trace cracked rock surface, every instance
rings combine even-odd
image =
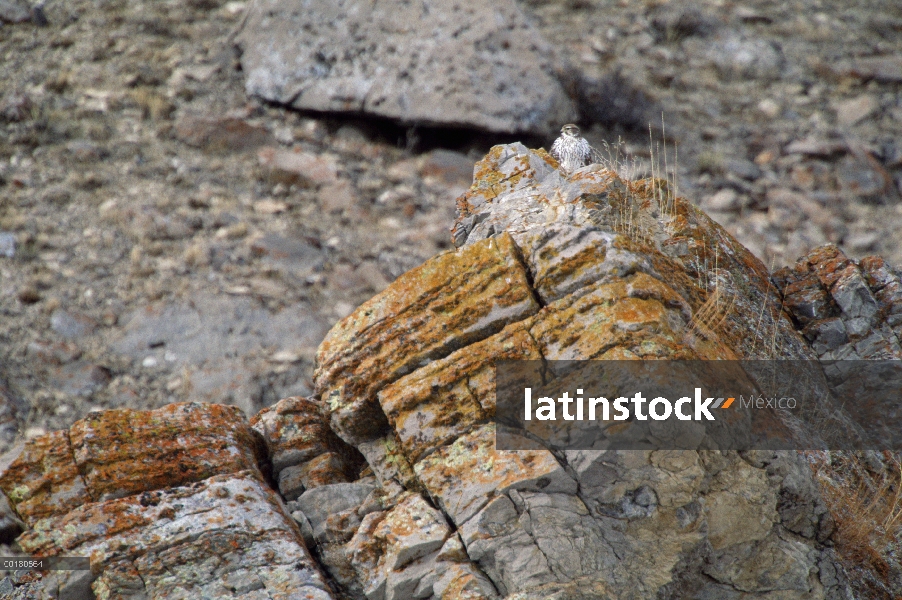
[[[286,397],[312,395],[315,351],[332,325],[405,272],[452,245],[446,230],[454,215],[454,201],[472,182],[473,165],[494,144],[524,137],[431,129],[426,121],[379,119],[351,112],[304,112],[245,93],[252,52],[240,53],[234,33],[256,8],[244,0],[189,0],[177,3],[116,0],[2,0],[0,12],[0,452],[29,438],[67,428],[94,409],[152,409],[176,402],[203,401],[239,405],[248,417]],[[900,187],[902,180],[900,85],[902,3],[892,0],[853,3],[831,0],[721,2],[582,0],[521,1],[491,5],[513,28],[483,40],[484,65],[500,60],[505,92],[483,77],[475,90],[488,108],[500,96],[508,122],[515,92],[551,98],[562,83],[577,108],[583,132],[598,149],[624,136],[622,159],[634,177],[660,171],[771,269],[793,262],[813,248],[831,241],[853,260],[880,253],[890,265],[902,264]],[[469,35],[485,31],[489,8],[426,3],[454,18],[431,39],[465,26]],[[433,84],[448,87],[475,50],[471,42],[468,52],[445,52],[432,66]],[[372,60],[393,67],[383,80],[403,81],[403,48],[392,49],[386,29]],[[510,64],[542,67],[554,56],[569,64],[558,79],[508,77]],[[845,330],[828,322],[821,343],[841,343]],[[663,159],[657,130],[663,111],[670,153]],[[549,148],[561,122],[528,144]],[[335,11],[334,1],[310,1],[309,13]],[[618,267],[609,248],[607,268],[630,269],[630,256]],[[298,491],[302,475],[295,471],[286,482]],[[554,293],[568,293],[580,285],[578,277]],[[340,53],[323,52],[323,62],[344,60]],[[601,244],[614,238],[592,232]],[[523,41],[539,50],[523,52]]]
[[[452,234],[457,246],[408,272],[334,326],[318,349],[313,396],[285,398],[247,422],[239,409],[215,404],[176,404],[156,410],[96,412],[65,430],[35,438],[16,451],[0,482],[27,527],[18,542],[28,552],[91,556],[92,573],[71,581],[18,575],[1,583],[15,598],[50,597],[65,585],[100,598],[320,598],[380,600],[670,598],[849,599],[858,597],[846,567],[834,550],[835,530],[816,483],[811,460],[804,453],[765,451],[500,451],[495,448],[493,361],[499,358],[653,359],[668,358],[734,359],[788,357],[817,359],[818,353],[781,305],[781,298],[761,263],[704,213],[671,193],[663,180],[628,181],[595,164],[564,178],[548,154],[514,144],[495,147],[477,166],[473,186],[458,202],[459,217]],[[872,259],[861,274],[828,249],[852,284],[828,289],[850,319],[869,318],[875,327],[893,311],[868,309],[869,296],[886,305],[893,289],[890,274]],[[710,305],[721,306],[723,319],[698,317]]]

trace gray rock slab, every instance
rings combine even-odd
[[[437,578],[436,576],[437,566],[433,560],[424,559],[402,569],[390,572],[386,584],[386,600],[405,600],[432,597],[432,586]]]
[[[50,321],[52,329],[62,337],[71,339],[83,337],[92,334],[97,327],[97,323],[88,316],[76,311],[68,311],[61,309],[57,309],[52,313]]]
[[[785,64],[786,60],[778,46],[764,39],[755,37],[746,37],[736,32],[733,32],[714,39],[710,44],[708,57],[722,75],[726,77],[737,79],[741,78],[768,79],[778,76]]]
[[[237,473],[215,476],[191,485],[103,502],[85,504],[68,515],[66,525],[48,518],[36,526],[45,536],[38,542],[58,553],[62,547],[71,556],[93,556],[100,572],[93,588],[98,597],[137,598],[257,598],[255,590],[268,590],[266,598],[324,600],[333,598],[315,562],[305,548],[276,495],[249,470]],[[73,594],[80,582],[72,581]]]
[[[324,261],[323,252],[308,240],[297,239],[281,236],[277,234],[267,234],[254,241],[251,245],[252,253],[261,257],[266,265],[277,270],[284,276],[300,280],[321,268]]]
[[[0,3],[0,22],[21,23],[29,20],[31,13],[27,2],[23,0],[2,0]]]
[[[313,529],[315,536],[319,536],[323,531],[326,520],[330,515],[361,505],[375,487],[375,483],[338,483],[318,487],[306,491],[296,500],[296,504],[306,517]]]
[[[808,546],[798,541],[782,539],[772,534],[766,540],[754,545],[742,545],[716,554],[704,570],[706,574],[721,583],[727,584],[741,591],[751,593],[774,592],[778,591],[788,595],[792,593],[800,595],[810,591],[809,573],[815,570],[813,554]]]
[[[854,273],[842,279],[843,285],[835,285],[832,291],[832,296],[843,312],[849,319],[863,318],[869,321],[879,310],[878,304],[861,274]],[[865,325],[864,331],[868,330]]]
[[[575,107],[554,74],[554,50],[524,16],[513,0],[500,0],[490,3],[411,3],[400,0],[347,0],[300,3],[289,0],[257,0],[248,7],[247,17],[235,40],[243,50],[242,62],[248,94],[304,110],[362,113],[428,125],[475,127],[492,131],[549,133],[575,118]]]
[[[219,295],[197,296],[190,301],[150,305],[136,309],[122,319],[122,334],[112,345],[114,351],[138,359],[159,353],[166,361],[175,365],[199,365],[211,360],[244,355],[262,347],[290,350],[298,348],[316,347],[326,332],[326,324],[316,316],[305,311],[305,307],[297,305],[273,314],[248,298]]]
[[[264,308],[248,297],[205,294],[189,300],[149,304],[125,314],[121,320],[122,326],[110,345],[114,353],[127,356],[148,368],[185,369],[191,399],[234,404],[252,415],[275,394],[275,399],[290,395],[304,395],[310,393],[300,368],[287,372],[276,382],[267,381],[254,358],[284,352],[300,356],[311,353],[322,339],[327,329],[327,323],[303,304],[292,305],[274,313]]]
[[[302,480],[303,476],[303,465],[296,465],[283,468],[278,475],[278,487],[283,497],[290,500],[298,498],[305,490]]]
[[[595,572],[614,572],[620,560],[609,542],[604,527],[611,527],[608,520],[590,518],[588,509],[578,497],[564,494],[546,494],[525,492],[520,494],[528,510],[518,518],[518,524],[532,536],[537,546],[545,557],[552,572],[566,580],[574,580]]]
[[[555,576],[550,567],[547,556],[543,554],[536,542],[522,526],[513,503],[506,496],[499,496],[489,503],[487,507],[463,526],[460,532],[469,555],[503,593],[522,591],[554,581]]]

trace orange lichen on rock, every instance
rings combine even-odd
[[[495,450],[495,424],[486,424],[459,438],[453,443],[426,457],[415,465],[415,471],[431,495],[438,499],[442,507],[458,526],[462,524],[482,508],[491,497],[515,489],[542,491],[546,493],[574,493],[577,485],[550,453],[544,450],[509,452]]]
[[[453,353],[446,358],[435,361],[388,386],[379,393],[379,402],[410,460],[416,462],[424,454],[442,446],[494,416],[494,360],[541,360],[542,356],[537,345],[522,323],[509,326],[497,334]]]
[[[333,413],[332,426],[345,441],[354,443],[377,438],[382,432],[375,395],[381,388],[422,365],[496,333],[506,325],[534,314],[539,307],[530,287],[527,273],[509,236],[503,235],[460,251],[444,253],[400,277],[382,293],[365,303],[331,330],[321,345],[317,355],[318,367],[314,376],[316,388]]]
[[[902,357],[902,280],[877,257],[855,262],[830,246],[769,277],[764,265],[714,222],[658,178],[627,182],[603,165],[591,165],[564,176],[548,154],[514,144],[494,147],[476,166],[474,185],[458,201],[455,247],[403,275],[332,328],[318,350],[312,398],[288,397],[246,422],[236,408],[186,403],[154,411],[109,411],[90,415],[68,430],[32,439],[0,478],[0,485],[30,528],[18,541],[30,553],[91,556],[96,597],[186,597],[297,598],[367,598],[371,600],[581,597],[844,597],[848,581],[825,541],[833,532],[805,459],[793,453],[708,451],[743,435],[787,439],[795,433],[774,413],[731,411],[713,424],[687,423],[688,450],[659,448],[651,442],[675,439],[674,432],[648,420],[598,420],[606,439],[590,438],[591,450],[549,449],[536,438],[583,442],[587,430],[535,419],[521,436],[496,423],[496,362],[521,361],[511,389],[528,380],[573,387],[617,390],[636,379],[609,370],[588,380],[580,365],[555,361],[630,360],[644,379],[669,377],[669,382],[689,389],[704,378],[696,370],[672,376],[667,359],[720,360],[737,391],[756,390],[754,374],[736,359],[783,358]],[[637,450],[621,451],[605,444],[616,439],[640,442]],[[503,436],[515,436],[525,449],[506,452]]]
[[[497,238],[461,251],[445,253],[399,277],[387,290],[365,303],[331,330],[319,348],[315,381],[317,389],[325,390],[342,380],[344,375],[353,372],[363,395],[378,389],[426,361],[441,357],[458,348],[493,334],[509,323],[533,314],[539,309],[510,236],[501,235]]]
[[[72,426],[69,433],[75,460],[95,501],[131,495],[145,491],[172,487],[199,480],[218,474],[257,469],[264,458],[262,445],[237,407],[213,404],[182,403],[165,406],[155,411],[114,410],[92,413]]]
[[[58,431],[28,441],[17,458],[0,477],[0,487],[14,505],[19,516],[29,525],[39,519],[63,515],[70,510],[92,500],[84,480],[73,457],[68,431]]]
[[[280,498],[269,488],[259,467],[266,459],[262,442],[236,406],[183,402],[152,411],[114,410],[89,414],[66,431],[56,432],[29,441],[0,479],[0,485],[31,528],[17,540],[25,551],[41,556],[65,555],[90,557],[96,578],[91,585],[96,598],[119,598],[126,592],[150,598],[201,597],[231,582],[247,589],[267,588],[272,598],[331,599],[327,584],[306,549],[296,524],[285,512]],[[198,563],[209,566],[201,578],[195,570]],[[91,580],[77,580],[84,590]]]
[[[286,467],[306,462],[321,454],[332,450],[338,441],[328,426],[328,419],[323,413],[320,405],[313,400],[297,396],[283,399],[274,405],[262,410],[251,418],[250,425],[261,434],[268,449],[273,469],[279,471]]]

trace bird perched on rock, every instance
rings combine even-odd
[[[567,124],[562,127],[560,136],[556,139],[551,148],[551,154],[559,163],[562,170],[567,175],[575,170],[598,161],[598,153],[581,135],[579,127],[573,124]]]

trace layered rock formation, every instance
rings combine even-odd
[[[60,572],[40,580],[26,574],[5,591],[19,598],[91,598],[91,589],[97,598],[161,598],[238,597],[330,599],[327,581],[299,539],[298,529],[259,467],[266,460],[264,447],[238,408],[229,405],[174,404],[157,411],[112,411],[93,413],[70,428],[30,441],[1,477],[0,484],[29,528],[17,541],[26,552],[43,556],[91,556],[91,571]]]
[[[834,599],[855,597],[842,565],[831,547],[834,525],[805,456],[797,453],[690,451],[500,451],[495,449],[493,361],[501,359],[818,358],[820,330],[810,326],[802,333],[781,307],[783,299],[761,263],[714,222],[658,180],[626,181],[597,164],[564,178],[549,155],[514,144],[496,147],[477,165],[472,189],[460,199],[453,238],[457,247],[408,272],[333,328],[318,350],[314,398],[286,398],[246,423],[235,409],[214,405],[174,405],[153,412],[121,411],[93,414],[67,430],[29,441],[0,479],[0,485],[29,529],[18,540],[23,549],[41,555],[90,555],[93,571],[62,578],[23,576],[2,583],[14,598],[94,592],[99,598],[346,598],[375,600],[484,598],[531,599],[626,598]],[[837,278],[812,278],[823,260],[812,258],[775,278],[793,311],[816,323],[837,316],[849,332],[865,317],[871,329],[896,326],[893,310],[869,312],[863,291],[848,301]],[[878,306],[897,306],[899,280],[875,261],[847,267],[849,282],[858,272]]]
[[[799,259],[794,266],[781,269],[774,274],[774,279],[785,300],[785,306],[821,360],[849,360],[902,359],[902,280],[898,271],[889,266],[879,256],[868,257],[858,262],[849,259],[835,246],[829,245],[817,249]]]

